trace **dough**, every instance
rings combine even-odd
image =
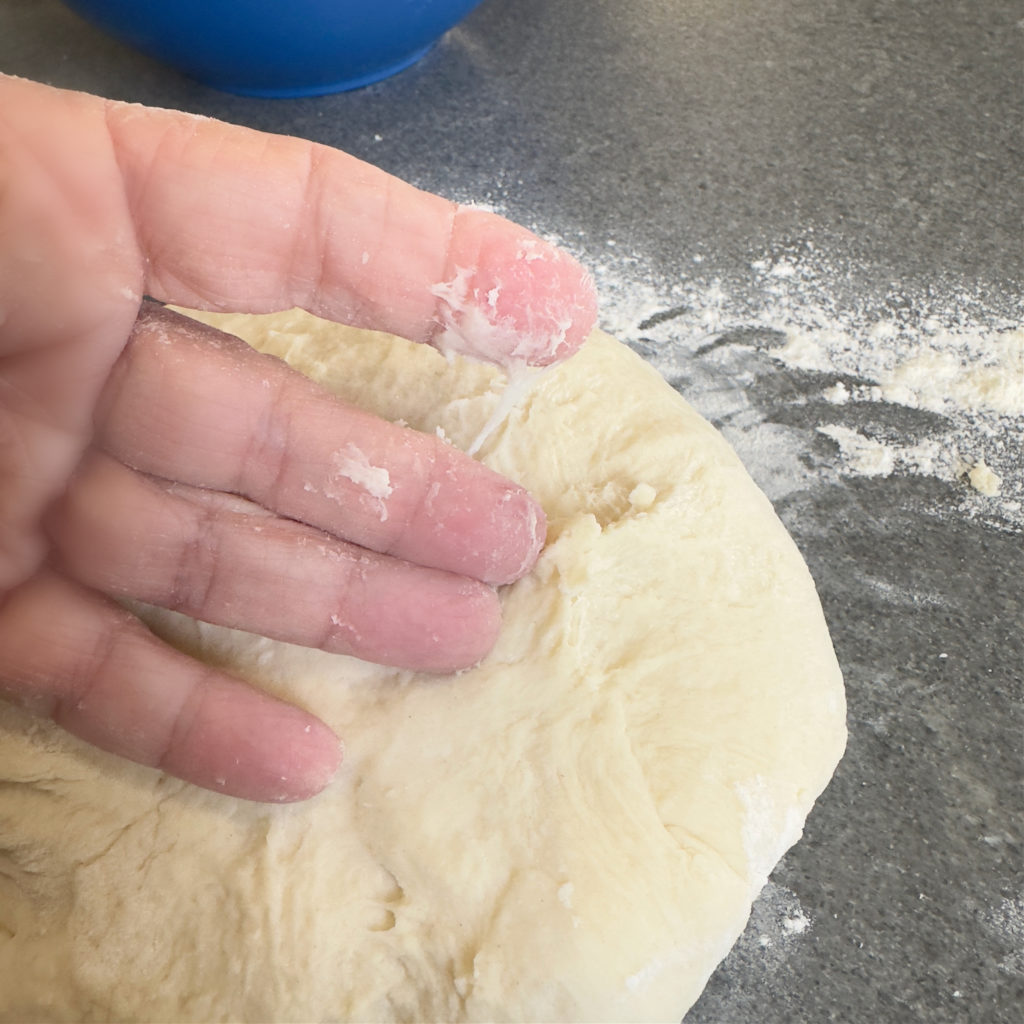
[[[214,794],[110,757],[7,705],[0,706],[0,1019],[234,1021],[679,1020],[744,927],[751,904],[830,777],[845,743],[842,681],[811,579],[783,527],[727,445],[656,373],[626,347],[596,332],[575,359],[542,375],[521,405],[483,443],[479,458],[533,490],[550,518],[549,542],[533,574],[503,592],[505,628],[492,655],[480,667],[451,678],[424,677],[272,642],[150,609],[152,626],[176,643],[318,713],[346,740],[346,761],[330,788],[306,804],[265,807]],[[290,312],[269,318],[210,318],[372,410],[467,446],[478,434],[501,395],[501,372],[398,340],[354,332]]]

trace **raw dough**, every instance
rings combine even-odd
[[[484,462],[531,488],[550,517],[549,543],[532,575],[504,591],[505,627],[494,653],[478,669],[450,678],[421,677],[150,612],[157,631],[321,715],[346,740],[346,762],[331,787],[307,804],[264,807],[209,793],[102,754],[9,706],[0,706],[0,1019],[234,1021],[679,1020],[744,927],[751,904],[834,770],[845,742],[843,685],[811,579],[780,522],[724,441],[643,361],[607,335],[595,334],[575,359],[546,373],[480,451]],[[500,371],[396,340],[352,332],[293,313],[267,318],[221,318],[221,324],[378,413],[467,446],[499,400]]]

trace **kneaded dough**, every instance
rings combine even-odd
[[[843,685],[811,578],[786,532],[727,444],[639,356],[598,332],[573,360],[542,375],[520,407],[482,445],[479,458],[533,491],[550,519],[548,544],[531,575],[503,591],[505,630],[481,666],[451,678],[426,677],[277,643],[150,609],[151,626],[183,647],[317,713],[346,740],[346,761],[328,790],[307,803],[268,807],[213,794],[103,754],[10,706],[0,706],[0,1019],[234,1021],[678,1021],[744,927],[752,902],[829,779],[846,742]],[[468,447],[500,398],[500,372],[395,339],[338,328],[297,312],[262,318],[209,318],[366,408]]]

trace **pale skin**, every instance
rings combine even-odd
[[[279,639],[427,672],[452,672],[485,657],[501,628],[497,588],[529,572],[544,540],[544,515],[528,493],[452,447],[344,405],[280,363],[141,297],[210,310],[266,312],[299,306],[325,318],[436,344],[453,319],[436,286],[460,280],[471,315],[461,344],[495,357],[496,336],[536,364],[565,359],[581,344],[596,318],[589,277],[572,259],[505,220],[425,194],[339,151],[176,113],[124,105],[0,76],[0,694],[104,750],[226,794],[256,800],[300,800],[319,792],[339,770],[342,741],[320,720],[176,651],[152,635],[119,601],[134,598]],[[364,490],[337,474],[336,454],[352,446],[388,474],[390,494],[368,503]]]

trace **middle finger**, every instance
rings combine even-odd
[[[101,398],[97,428],[99,444],[119,461],[150,474],[207,489],[241,494],[287,517],[301,520],[362,547],[497,584],[512,582],[531,568],[544,541],[545,519],[540,507],[525,490],[434,437],[403,428],[342,402],[277,359],[256,352],[240,340],[148,302]]]
[[[142,476],[101,453],[89,454],[60,503],[51,512],[48,525],[58,565],[66,573],[107,595],[135,598],[208,621],[307,646],[356,656],[379,663],[432,672],[448,672],[471,666],[487,653],[497,637],[501,614],[495,592],[478,581],[361,549],[303,524],[278,517],[242,499]]]

